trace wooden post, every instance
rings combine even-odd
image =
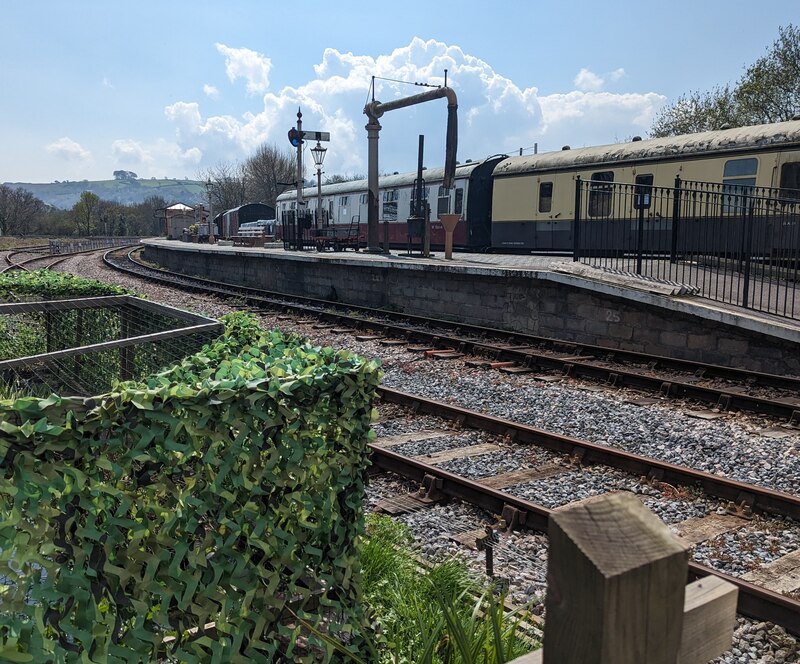
[[[632,494],[618,493],[575,503],[553,513],[549,525],[550,542],[544,642],[543,649],[517,660],[513,664],[702,664],[719,655],[730,646],[735,617],[737,588],[713,576],[686,586],[688,554],[686,547],[656,515],[651,512]]]

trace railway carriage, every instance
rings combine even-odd
[[[637,139],[627,143],[506,158],[493,171],[492,246],[497,251],[571,251],[575,248],[574,221],[578,205],[582,222],[582,246],[597,249],[600,241],[596,229],[604,222],[604,244],[617,250],[630,248],[636,225],[643,219],[646,241],[653,247],[667,246],[679,217],[673,217],[673,195],[678,177],[684,188],[703,199],[704,211],[695,213],[684,204],[680,209],[681,249],[715,251],[741,243],[745,235],[740,206],[745,194],[770,201],[777,223],[793,225],[792,237],[797,236],[797,219],[788,218],[778,209],[782,202],[798,203],[800,186],[800,121],[793,121],[646,140]],[[583,195],[576,195],[578,177],[584,182]],[[718,194],[711,204],[711,192]]]
[[[456,167],[454,186],[449,190],[442,187],[444,168],[423,170],[424,196],[431,210],[431,247],[444,246],[444,230],[438,219],[439,214],[460,214],[462,219],[454,231],[454,246],[463,250],[477,251],[489,249],[491,240],[491,176],[494,168],[504,157],[498,156],[479,161],[462,164]],[[322,225],[325,229],[341,230],[343,234],[356,229],[359,236],[367,236],[368,186],[367,179],[347,182],[325,185],[321,189]],[[380,237],[383,238],[383,222],[389,222],[389,244],[394,247],[407,247],[409,227],[406,220],[411,217],[414,203],[416,172],[379,177],[379,207]],[[291,190],[281,194],[277,199],[278,219],[296,209],[296,190]],[[303,190],[304,206],[311,219],[317,219],[317,187],[308,187]]]

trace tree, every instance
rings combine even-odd
[[[295,182],[296,176],[296,157],[290,152],[281,150],[275,146],[264,143],[246,161],[242,169],[245,180],[245,187],[248,201],[257,201],[274,206],[278,195],[288,187],[277,183]]]
[[[163,231],[161,219],[163,215],[159,216],[158,211],[164,209],[168,204],[164,197],[154,195],[147,198],[144,202],[130,208],[126,220],[126,226],[127,234],[140,236],[153,235],[161,235]]]
[[[97,195],[89,191],[85,191],[81,193],[80,199],[73,207],[72,212],[79,233],[85,233],[87,237],[92,235],[92,223],[99,209],[100,199]]]
[[[35,226],[37,219],[45,210],[44,203],[27,190],[0,185],[0,234],[25,235],[30,233]]]
[[[693,92],[682,96],[671,106],[663,108],[655,118],[651,131],[652,136],[659,137],[691,133],[719,129],[726,125],[737,126],[744,124],[743,117],[735,99],[735,95],[728,86],[716,88],[709,92]]]
[[[363,174],[346,174],[334,174],[325,178],[325,184],[332,184],[348,182],[352,181],[365,180],[367,179],[367,176]]]
[[[215,214],[244,204],[248,202],[246,193],[245,174],[241,165],[229,163],[223,163],[199,173],[198,179],[206,182],[209,198]]]
[[[114,179],[119,180],[134,180],[138,177],[136,173],[131,171],[121,170],[117,170],[113,172]]]
[[[747,69],[736,90],[737,101],[747,121],[752,124],[773,122],[789,120],[800,111],[800,29],[791,25],[779,29],[779,36],[768,52]]]
[[[732,89],[729,85],[714,88],[711,92],[693,92],[679,97],[677,101],[661,109],[655,118],[650,132],[652,136],[659,137],[717,129],[725,125],[735,126],[776,122],[788,120],[800,112],[800,29],[790,25],[779,29],[779,36],[767,53],[750,66]]]

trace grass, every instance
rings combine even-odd
[[[421,568],[414,550],[413,540],[407,528],[387,517],[371,515],[367,519],[368,535],[361,547],[364,599],[376,632],[367,640],[366,653],[354,656],[329,637],[317,633],[338,651],[345,661],[364,664],[503,664],[531,651],[530,635],[520,628],[528,612],[507,612],[502,596],[496,596],[491,588],[474,577],[463,559],[453,558],[428,569]]]
[[[0,237],[0,251],[7,251],[14,250],[20,247],[27,247],[37,245],[44,247],[49,246],[48,242],[48,238],[43,237],[11,236],[4,235]]]

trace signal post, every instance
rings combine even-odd
[[[303,168],[303,141],[310,140],[330,142],[330,133],[317,131],[304,131],[302,128],[302,112],[298,107],[296,128],[291,128],[288,132],[288,138],[291,145],[296,148],[297,160],[296,191],[296,204],[295,219],[299,222],[301,209],[304,205],[303,194],[304,173]]]

